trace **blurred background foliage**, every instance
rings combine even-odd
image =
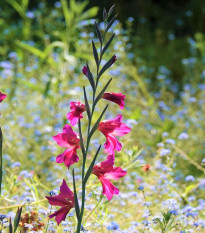
[[[160,0],[147,0],[146,2],[142,0],[110,0],[100,1],[96,0],[84,1],[78,1],[79,4],[75,4],[74,1],[61,1],[63,7],[58,7],[58,3],[54,0],[49,1],[43,0],[37,0],[33,1],[25,0],[5,0],[0,2],[0,30],[3,32],[0,39],[0,49],[1,59],[18,46],[18,54],[25,50],[32,51],[44,61],[47,60],[51,63],[51,59],[47,59],[49,51],[54,48],[63,50],[66,58],[68,52],[85,59],[89,58],[85,53],[81,53],[76,43],[80,29],[80,21],[97,16],[102,19],[101,14],[103,7],[110,8],[114,3],[116,6],[114,11],[119,13],[118,17],[123,27],[129,31],[129,39],[133,46],[131,49],[135,56],[141,59],[146,66],[155,70],[150,74],[145,74],[155,83],[158,66],[165,66],[172,71],[171,78],[179,84],[180,91],[185,83],[184,76],[186,69],[181,61],[185,57],[191,57],[192,54],[189,48],[191,42],[188,38],[195,38],[196,42],[200,43],[201,34],[205,33],[205,27],[204,23],[205,17],[205,4],[203,0],[193,1],[195,0],[175,0],[177,1],[170,0],[166,1]],[[199,56],[203,55],[199,45],[199,49],[196,51]],[[133,23],[127,22],[130,17],[134,19]],[[35,43],[35,49],[28,43]],[[136,59],[132,62],[137,65]]]

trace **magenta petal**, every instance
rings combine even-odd
[[[74,126],[78,123],[79,119],[82,119],[83,118],[82,113],[75,114],[77,113],[75,112],[69,112],[67,115],[67,119],[70,120],[71,125]]]
[[[0,92],[0,103],[8,96]]]
[[[63,128],[63,133],[67,134],[71,137],[73,138],[77,137],[77,134],[75,133],[70,125],[66,124]]]
[[[72,129],[70,125],[65,125],[63,128],[63,133],[60,133],[54,136],[53,137],[53,138],[59,146],[63,147],[67,147],[68,148],[72,146],[79,146],[79,141],[80,141],[78,136]]]
[[[66,134],[64,133],[60,133],[58,134],[54,136],[53,135],[53,140],[55,140],[58,145],[62,147],[70,147],[70,144],[67,142],[68,138]]]
[[[113,135],[118,136],[122,136],[129,133],[131,130],[126,124],[122,123],[121,123],[120,127],[115,128],[114,132],[113,130]]]
[[[56,216],[55,219],[58,225],[62,222],[61,221],[65,220],[66,217],[71,208],[67,207],[61,207],[60,209],[49,216],[49,218],[54,218],[52,217]]]
[[[113,167],[115,159],[114,154],[110,154],[112,155],[108,155],[106,160],[100,163],[102,168],[105,169],[113,169]]]
[[[65,164],[68,168],[73,164],[78,162],[79,158],[76,153],[76,149],[74,148],[70,148],[64,151],[64,162]]]
[[[104,176],[106,179],[111,179],[116,180],[120,178],[125,176],[127,173],[127,172],[123,170],[119,167],[114,167],[112,170],[105,173]]]
[[[68,199],[72,200],[74,196],[73,197],[73,192],[71,191],[67,185],[66,181],[63,179],[63,182],[60,188],[60,192],[65,195],[70,196],[70,198]]]
[[[52,197],[46,196],[46,197],[51,205],[58,206],[63,206],[67,205],[67,203],[66,196],[61,194],[60,192],[60,194]]]
[[[56,157],[56,162],[59,163],[63,163],[64,161],[64,153],[60,154]]]
[[[115,195],[119,194],[119,189],[114,186],[110,181],[104,178],[100,178],[101,184],[102,182],[103,189],[102,194],[107,196],[108,200],[111,200],[114,194],[117,194]]]
[[[110,134],[110,135],[107,136],[107,139],[105,144],[104,144],[106,151],[106,153],[113,154],[114,154],[115,149],[116,151],[120,151],[122,147],[121,143],[117,140],[117,138]]]
[[[126,96],[121,93],[106,92],[104,93],[102,98],[106,99],[107,100],[115,103],[118,104],[121,109],[125,108],[124,107],[124,100]]]
[[[71,112],[70,111],[67,115],[67,119],[70,120],[71,125],[74,126],[77,124],[79,117],[73,116],[73,113]]]

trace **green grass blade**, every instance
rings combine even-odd
[[[77,195],[75,181],[75,179],[74,168],[72,173],[73,177],[73,185],[74,193],[75,207],[76,215],[79,220],[80,217],[80,211]]]

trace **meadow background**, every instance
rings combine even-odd
[[[120,92],[126,95],[125,109],[123,110],[124,122],[132,128],[132,132],[122,138],[123,148],[121,152],[116,153],[116,166],[121,165],[129,173],[121,180],[115,183],[120,190],[120,195],[114,197],[110,203],[105,198],[101,199],[101,185],[92,176],[86,196],[86,209],[83,227],[90,232],[194,232],[205,233],[205,70],[205,4],[203,0],[157,1],[152,0],[146,1],[78,1],[70,0],[53,1],[5,0],[0,2],[0,90],[8,96],[0,105],[0,124],[4,135],[3,156],[3,189],[0,201],[0,214],[8,216],[1,221],[7,228],[9,216],[13,218],[18,207],[23,206],[21,226],[16,232],[73,232],[75,225],[74,209],[59,228],[54,221],[49,221],[47,215],[52,211],[45,197],[51,191],[58,193],[58,188],[64,178],[72,185],[72,174],[61,164],[55,164],[55,158],[61,151],[51,137],[60,132],[63,125],[68,122],[66,115],[69,110],[69,102],[77,99],[83,101],[82,87],[88,85],[88,81],[81,71],[87,60],[91,68],[95,68],[91,44],[92,38],[99,45],[94,26],[94,21],[101,22],[103,7],[109,8],[115,3],[115,13],[118,13],[118,17],[109,32],[111,36],[114,31],[116,36],[107,54],[106,60],[115,52],[117,60],[110,70],[104,74],[101,84],[103,86],[111,76],[113,80],[109,91]],[[121,112],[113,105],[106,114],[106,118],[111,118]],[[94,152],[99,142],[103,143],[105,138],[96,132],[96,140],[92,141]],[[25,218],[32,215],[35,223]],[[98,158],[99,162],[104,158],[103,153]],[[101,101],[102,108],[99,112],[103,109],[105,102]],[[0,230],[7,232],[8,228]],[[77,166],[81,165],[80,159]]]

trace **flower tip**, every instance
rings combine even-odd
[[[113,58],[112,64],[115,63],[115,62],[117,59],[116,55],[114,55]]]
[[[88,70],[86,66],[84,66],[82,70],[82,72],[83,72],[86,77],[88,73]]]

